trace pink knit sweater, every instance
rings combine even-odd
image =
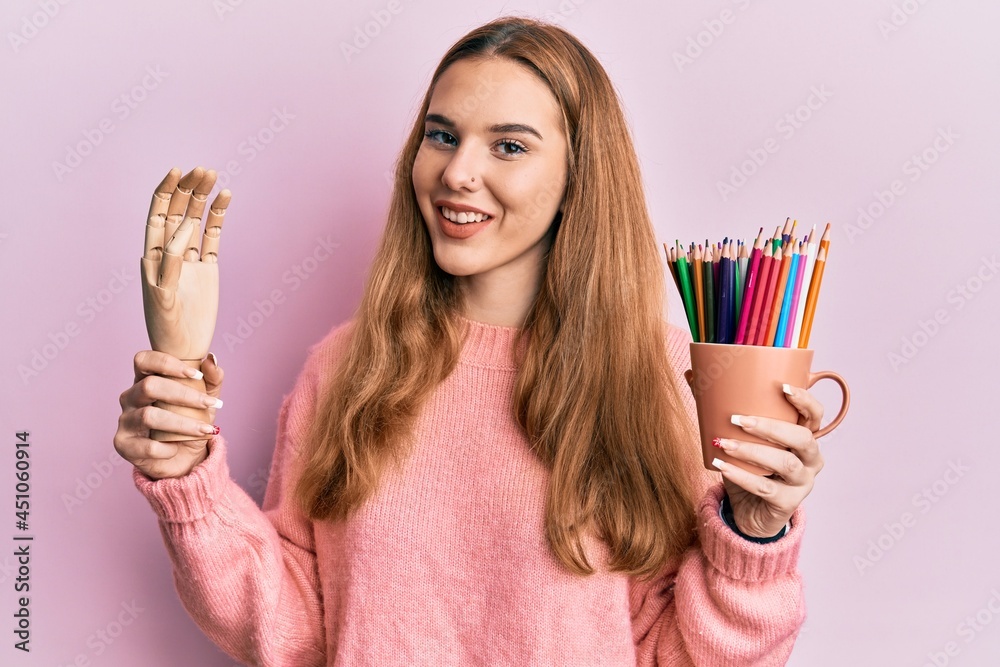
[[[314,665],[561,665],[781,665],[787,661],[805,613],[797,562],[804,522],[801,508],[793,515],[789,532],[777,542],[756,545],[735,534],[718,516],[723,489],[718,476],[704,471],[705,494],[698,509],[701,548],[692,548],[651,583],[639,584],[627,576],[606,571],[603,545],[592,544],[600,570],[590,577],[571,574],[551,555],[543,530],[547,470],[528,450],[526,439],[513,418],[510,403],[516,370],[511,353],[516,329],[472,322],[459,365],[433,394],[416,422],[413,447],[404,465],[383,478],[378,493],[345,523],[309,522],[292,501],[298,452],[314,411],[318,387],[327,383],[348,339],[350,323],[337,327],[312,349],[293,390],[282,402],[273,462],[262,509],[228,476],[226,441],[219,435],[209,442],[209,456],[186,477],[153,481],[135,468],[134,482],[156,513],[173,566],[178,594],[197,625],[226,652],[249,665],[303,667]],[[688,334],[671,326],[667,342],[676,374],[688,367]]]

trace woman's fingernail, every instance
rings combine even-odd
[[[203,400],[204,405],[209,408],[221,408],[223,405],[223,401],[217,398],[209,396],[205,396]]]
[[[222,429],[218,426],[217,425],[213,426],[213,435],[217,435],[220,434],[221,430]]]
[[[720,459],[716,458],[714,458],[712,462],[712,465],[717,468],[721,470],[723,470],[726,464]]]
[[[737,415],[733,414],[731,419],[732,424],[745,428],[752,427],[756,425],[756,419],[752,417]]]
[[[712,445],[717,448],[721,448],[723,447],[721,438],[715,437],[712,442]]]
[[[211,358],[213,365],[217,366],[218,368],[218,364],[216,356],[212,352],[208,353],[208,357]]]
[[[203,374],[200,370],[188,367],[185,372],[188,377],[198,380],[203,379]]]
[[[794,391],[793,390],[789,384],[782,384],[782,389],[785,394],[789,395],[793,395]]]
[[[202,424],[200,427],[200,431],[204,434],[209,435],[213,434],[217,434],[217,427],[211,424]]]

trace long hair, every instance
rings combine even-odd
[[[456,365],[463,344],[462,296],[454,277],[438,269],[412,184],[412,167],[423,136],[423,123],[435,84],[450,65],[463,58],[505,58],[524,66],[548,85],[562,110],[570,154],[568,180],[539,292],[519,334],[524,344],[511,407],[534,452],[551,471],[545,526],[550,549],[572,571],[587,575],[594,571],[583,546],[589,533],[608,545],[608,569],[644,576],[655,574],[696,539],[691,456],[698,447],[667,358],[663,270],[646,205],[637,157],[615,89],[602,66],[576,38],[557,26],[522,17],[502,17],[471,31],[449,50],[435,71],[416,120],[397,161],[387,225],[371,270],[344,357],[330,385],[321,395],[296,496],[313,520],[343,520],[375,492],[385,468],[406,456],[408,436],[420,406]]]

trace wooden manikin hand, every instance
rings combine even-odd
[[[201,222],[208,196],[216,183],[216,172],[197,167],[182,178],[180,169],[172,168],[153,194],[146,226],[144,253],[141,260],[142,292],[146,327],[152,349],[177,357],[197,370],[208,353],[216,322],[219,297],[218,251],[223,219],[232,194],[224,189],[215,199],[210,207],[203,236],[201,232]],[[156,402],[155,406],[207,421],[207,411]],[[189,440],[191,436],[152,430],[149,437],[161,441]],[[182,381],[203,393],[207,389],[203,379]]]

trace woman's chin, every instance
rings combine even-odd
[[[482,268],[478,263],[468,258],[455,257],[450,253],[444,253],[440,254],[435,253],[435,261],[438,267],[443,271],[448,274],[458,278],[471,276],[481,272]]]

